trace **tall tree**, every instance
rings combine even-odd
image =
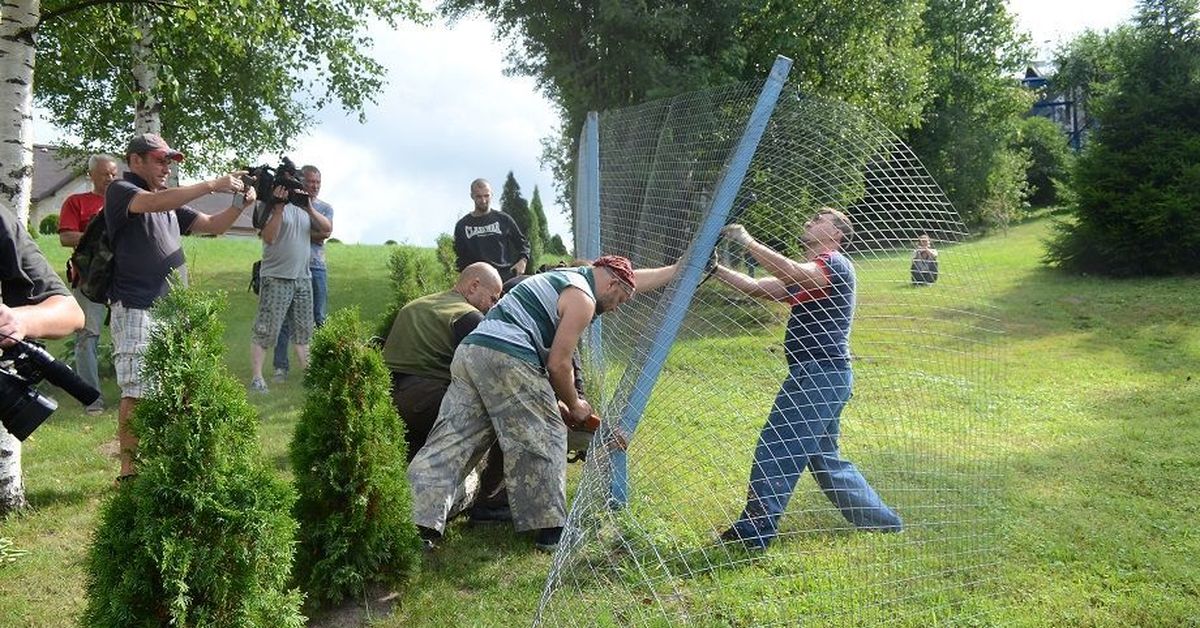
[[[40,8],[40,0],[9,0],[0,9],[0,137],[4,137],[0,144],[0,202],[8,206],[23,224],[28,221],[28,210],[31,194],[33,157],[32,116],[32,93],[34,54],[34,44]],[[0,427],[0,455],[7,451],[9,435]]]
[[[1054,73],[1050,80],[1051,89],[1072,102],[1078,128],[1090,131],[1094,120],[1093,103],[1102,98],[1111,88],[1119,70],[1122,51],[1132,44],[1134,32],[1131,25],[1121,25],[1114,29],[1103,31],[1087,30],[1057,48],[1054,55]]]
[[[223,0],[194,0],[181,5],[98,3],[64,15],[49,11],[41,27],[38,48],[43,61],[37,68],[37,101],[48,109],[54,122],[92,148],[122,146],[131,131],[167,132],[173,145],[190,154],[185,166],[194,169],[222,166],[232,158],[243,161],[287,146],[310,121],[315,110],[331,102],[362,115],[363,106],[380,91],[385,69],[369,55],[371,39],[363,25],[375,19],[389,26],[402,19],[425,19],[417,0],[310,0],[306,2]]]
[[[548,247],[551,238],[542,200],[541,199],[539,189],[536,184],[530,200],[530,209],[536,219],[539,229],[539,238],[544,248]]]
[[[794,57],[793,82],[811,93],[842,98],[863,106],[896,129],[916,120],[923,98],[927,55],[916,40],[923,0],[748,0],[702,0],[686,3],[667,0],[613,0],[606,2],[567,3],[548,0],[444,0],[442,10],[453,17],[475,10],[493,21],[500,37],[512,43],[509,61],[512,72],[534,77],[544,92],[560,107],[565,118],[558,137],[546,141],[546,158],[560,183],[571,182],[575,142],[587,112],[605,110],[740,80],[761,80],[777,53]],[[559,188],[560,199],[570,199],[570,189]]]
[[[1200,272],[1200,155],[1200,24],[1197,0],[1142,0],[1138,5],[1132,44],[1119,53],[1120,65],[1111,89],[1094,107],[1101,124],[1080,160],[1074,177],[1078,200],[1073,221],[1060,224],[1058,233],[1048,249],[1047,260],[1066,269],[1119,276],[1158,275]]]
[[[931,55],[930,89],[933,97],[923,113],[920,125],[909,133],[909,143],[971,227],[1002,223],[1021,207],[1025,195],[1024,176],[1028,159],[1014,146],[1020,120],[1033,102],[1013,78],[1031,56],[1027,38],[1016,31],[1014,20],[1002,0],[930,0],[923,15],[922,44],[929,47]]]
[[[531,258],[527,267],[527,273],[535,270],[543,249],[543,244],[540,237],[540,227],[536,215],[531,211],[529,203],[521,194],[520,187],[511,171],[507,175],[501,194],[500,203],[500,210],[511,216],[530,243]]]

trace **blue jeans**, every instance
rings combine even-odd
[[[800,476],[806,468],[810,469],[823,492],[849,522],[859,528],[880,531],[900,531],[903,523],[897,514],[887,507],[852,463],[839,456],[840,413],[851,396],[853,377],[851,367],[827,362],[810,361],[792,366],[782,385],[757,445],[751,471],[747,503],[741,517],[734,525],[739,537],[749,546],[766,547],[778,533],[778,522],[785,510]]]
[[[75,371],[86,383],[99,390],[100,386],[98,367],[97,347],[107,310],[107,306],[102,303],[96,303],[89,300],[76,288],[72,292],[85,315],[85,326],[76,332],[74,352]],[[98,406],[103,406],[103,401],[97,401]]]
[[[317,328],[322,325],[327,316],[327,272],[325,267],[310,268],[313,297],[313,310],[314,324]],[[290,369],[288,352],[290,335],[290,325],[285,317],[285,319],[274,349],[273,364],[276,369],[280,369],[286,372]]]

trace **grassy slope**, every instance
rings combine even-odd
[[[994,278],[992,297],[1005,332],[1008,389],[998,417],[1004,436],[996,443],[1011,468],[1004,483],[998,520],[1007,537],[989,581],[966,593],[973,623],[1033,625],[1200,625],[1200,568],[1188,557],[1200,556],[1200,496],[1200,412],[1200,330],[1189,323],[1200,317],[1196,278],[1122,282],[1063,277],[1037,267],[1044,222],[970,245]],[[88,419],[73,401],[58,393],[62,408],[27,444],[24,461],[32,512],[0,523],[0,534],[31,553],[0,569],[0,625],[69,625],[83,604],[81,560],[99,505],[116,470],[111,453],[114,414]],[[512,625],[526,622],[535,608],[549,561],[505,529],[482,529],[454,525],[446,547],[430,558],[391,616],[377,618],[379,625]],[[189,240],[193,285],[229,291],[227,363],[237,377],[247,378],[249,330],[256,300],[244,290],[250,264],[258,255],[252,240]],[[330,251],[332,308],[356,303],[369,321],[385,309],[386,253],[382,248],[336,245]],[[298,376],[265,397],[251,397],[262,414],[264,453],[287,475],[286,446],[301,401]],[[762,617],[752,600],[754,571],[746,571],[732,588],[733,599],[706,600],[723,609],[724,622],[748,623]],[[52,240],[41,241],[57,267],[64,256]],[[779,553],[753,569],[769,572]],[[956,618],[940,615],[915,618],[912,623]],[[116,393],[110,382],[104,392],[111,401]]]

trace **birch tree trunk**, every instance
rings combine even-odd
[[[148,133],[161,134],[161,115],[162,105],[157,93],[159,85],[159,65],[155,57],[153,48],[154,40],[152,16],[148,7],[136,7],[141,36],[133,45],[134,66],[131,70],[135,82],[136,104],[134,127],[134,134]]]
[[[3,0],[0,10],[0,200],[12,210],[23,225],[28,221],[32,179],[32,86],[35,52],[35,37],[40,11],[40,0]],[[0,426],[0,515],[26,506],[21,467],[21,443]]]

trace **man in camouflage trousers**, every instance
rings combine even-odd
[[[567,428],[559,414],[558,401],[566,406],[570,420],[581,425],[593,410],[575,391],[572,356],[582,332],[597,315],[616,308],[633,296],[636,285],[647,291],[662,287],[674,277],[677,266],[633,270],[627,258],[605,255],[589,266],[551,271],[528,278],[500,300],[483,321],[457,348],[451,366],[452,380],[428,440],[409,467],[408,475],[414,494],[414,519],[429,547],[441,536],[459,484],[494,442],[501,446],[514,526],[517,531],[535,531],[535,546],[543,552],[556,549],[566,518],[566,462]]]

